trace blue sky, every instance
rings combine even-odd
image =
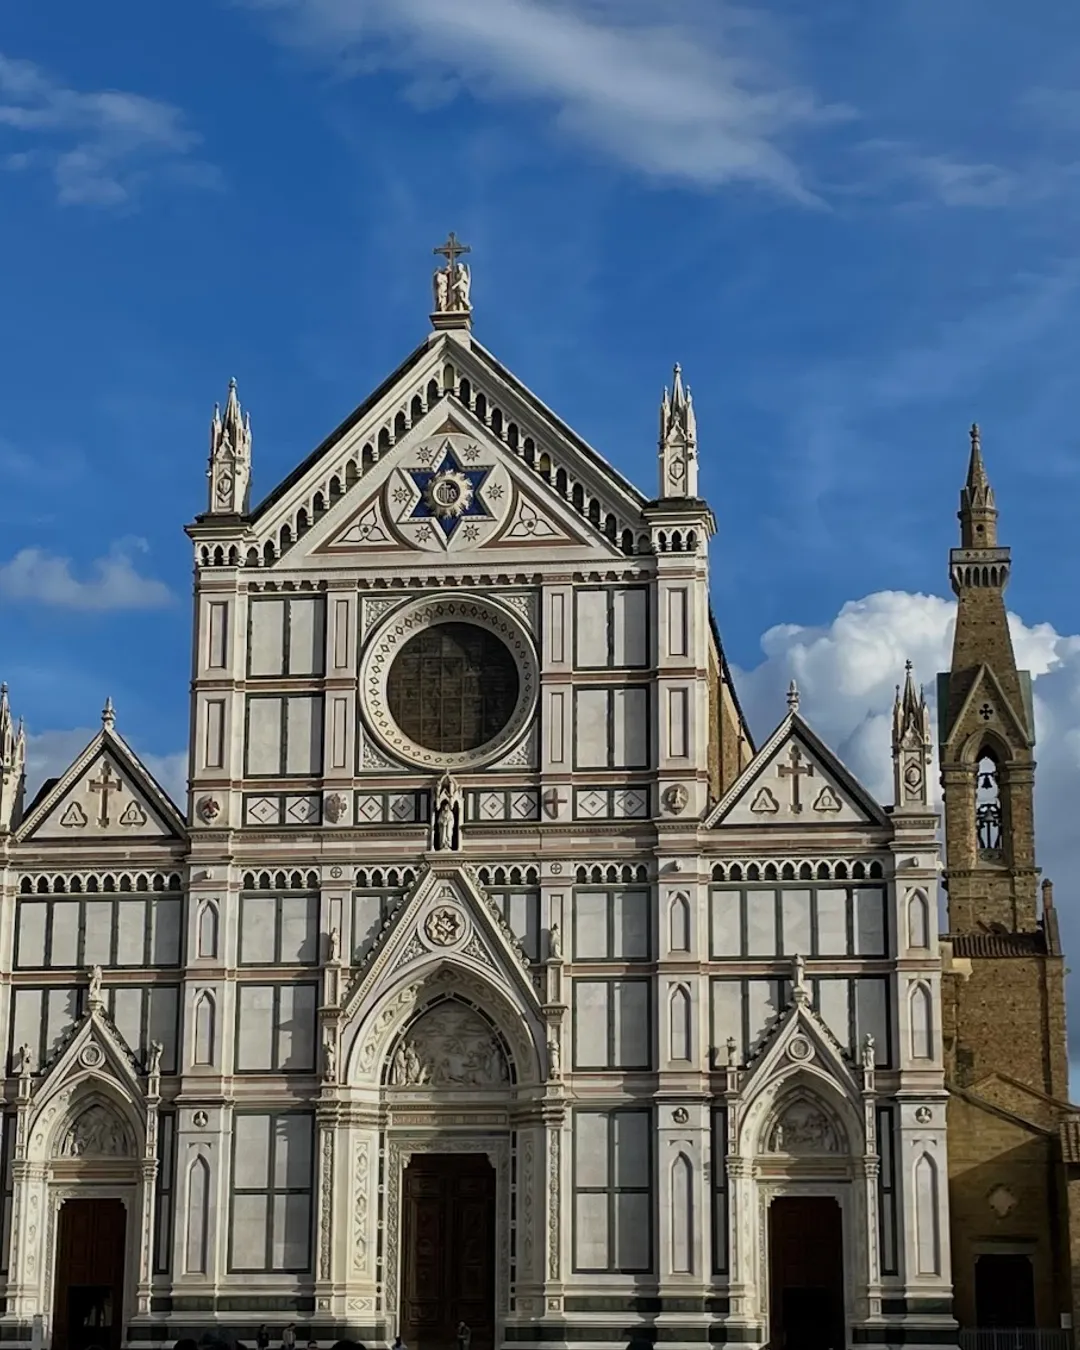
[[[1016,570],[1009,598],[1052,741],[1040,801],[1045,853],[1061,869],[1079,864],[1057,788],[1075,794],[1080,767],[1079,459],[1073,385],[1080,360],[1080,7],[1058,0],[1022,7],[1000,0],[786,3],[741,8],[710,0],[272,0],[193,0],[170,6],[44,0],[7,9],[0,45],[0,238],[6,359],[0,367],[0,667],[34,736],[39,769],[93,724],[108,692],[129,738],[174,777],[187,730],[190,553],[182,527],[204,504],[207,419],[234,374],[254,426],[255,496],[262,496],[425,336],[433,246],[452,228],[472,245],[477,336],[626,474],[653,490],[657,401],[674,360],[681,360],[697,401],[704,489],[717,513],[713,604],[760,734],[783,713],[779,693],[792,670],[804,679],[804,708],[875,787],[882,777],[880,716],[905,653],[929,682],[948,645],[947,563],[971,420],[978,419]]]

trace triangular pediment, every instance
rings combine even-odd
[[[134,1052],[100,1003],[93,1002],[81,1019],[73,1025],[49,1061],[38,1069],[34,1079],[36,1101],[40,1101],[51,1095],[74,1077],[82,1077],[89,1073],[101,1078],[113,1079],[128,1097],[140,1098],[143,1094],[140,1078],[141,1067]],[[16,1064],[20,1057],[16,1051]]]
[[[827,1076],[849,1097],[857,1099],[862,1089],[842,1048],[823,1020],[815,1011],[805,994],[794,999],[753,1049],[740,1089],[744,1098],[754,1095],[767,1083],[779,1076],[788,1074],[795,1068],[812,1069]]]
[[[344,999],[343,1015],[345,1020],[404,979],[416,983],[447,962],[495,984],[515,1007],[539,1017],[542,1008],[532,982],[528,960],[505,920],[488,898],[472,870],[463,864],[438,862],[431,866],[418,880],[413,889],[376,938]]]
[[[326,565],[329,556],[409,553],[414,557],[470,554],[478,561],[511,550],[539,555],[549,548],[562,560],[609,559],[633,550],[643,526],[644,497],[475,342],[444,333],[419,350],[252,514],[248,541],[267,560],[266,549],[286,567]]]
[[[19,842],[101,843],[183,839],[187,830],[179,810],[127,744],[111,727],[105,727],[42,797],[19,826],[16,837]]]
[[[717,805],[706,823],[711,829],[724,826],[841,827],[865,825],[884,826],[889,822],[883,811],[867,791],[796,713],[788,715]]]
[[[1010,745],[1032,748],[1034,742],[1021,715],[1022,711],[1014,708],[992,668],[984,663],[977,670],[952,726],[947,732],[943,749],[952,750],[973,736],[989,732]]]

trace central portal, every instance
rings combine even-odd
[[[774,1350],[841,1350],[846,1345],[844,1308],[842,1215],[839,1203],[832,1197],[778,1197],[769,1208],[769,1275],[770,1343]]]
[[[60,1207],[54,1270],[55,1292],[52,1345],[54,1350],[120,1350],[123,1328],[123,1293],[127,1212],[122,1202],[115,1199],[68,1199]]]
[[[411,1350],[454,1350],[458,1323],[464,1321],[471,1331],[471,1350],[493,1350],[495,1325],[495,1171],[484,1154],[414,1154],[403,1175],[401,1337]]]

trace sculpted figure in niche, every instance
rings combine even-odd
[[[840,1150],[835,1130],[825,1113],[809,1101],[799,1100],[788,1106],[780,1120],[773,1128],[768,1146],[769,1152],[781,1152],[797,1154],[812,1154],[835,1153]]]
[[[423,1085],[448,1088],[498,1086],[509,1082],[509,1069],[503,1051],[490,1027],[472,1010],[461,1005],[443,1004],[423,1015],[406,1034],[395,1054],[391,1069],[391,1081],[395,1086],[409,1087]]]
[[[88,999],[91,1005],[100,1005],[103,1001],[102,992],[103,971],[101,965],[94,965],[90,971],[88,991]]]
[[[434,844],[436,849],[442,851],[453,851],[460,847],[461,803],[461,792],[456,782],[449,774],[445,774],[438,782],[435,795],[435,815]]]
[[[122,1122],[110,1111],[102,1105],[93,1105],[77,1118],[64,1137],[60,1151],[61,1156],[72,1158],[92,1157],[117,1157],[128,1156],[131,1151],[130,1142]]]

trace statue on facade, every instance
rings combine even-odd
[[[557,961],[562,959],[562,949],[560,929],[557,922],[553,922],[550,926],[549,933],[549,956],[551,960]]]
[[[329,930],[327,941],[327,964],[337,964],[340,958],[340,932],[335,926]]]
[[[29,1043],[25,1043],[20,1046],[18,1053],[18,1058],[17,1071],[20,1078],[28,1078],[32,1072],[32,1051]]]
[[[454,851],[460,847],[461,805],[461,792],[455,780],[448,773],[439,780],[435,794],[434,833],[434,846],[438,851]]]
[[[90,969],[88,992],[88,1000],[91,1007],[100,1007],[103,1003],[102,989],[103,971],[101,965],[95,965]]]
[[[561,1076],[561,1048],[557,1037],[554,1037],[547,1042],[547,1047],[549,1066],[549,1080],[558,1080]]]
[[[470,247],[459,242],[452,231],[446,243],[434,249],[434,253],[446,259],[446,265],[435,272],[433,280],[435,314],[459,314],[468,315],[471,311],[470,291],[471,287],[471,275],[468,266],[459,261],[461,256],[470,252]]]
[[[150,1077],[159,1077],[161,1072],[161,1065],[164,1047],[162,1043],[156,1040],[151,1042],[149,1050],[148,1063],[148,1072]]]
[[[324,1042],[323,1051],[323,1077],[326,1082],[332,1084],[337,1082],[337,1050],[333,1040],[329,1038]]]
[[[875,1040],[872,1034],[868,1033],[864,1037],[862,1049],[862,1064],[865,1069],[873,1069],[875,1066]]]

